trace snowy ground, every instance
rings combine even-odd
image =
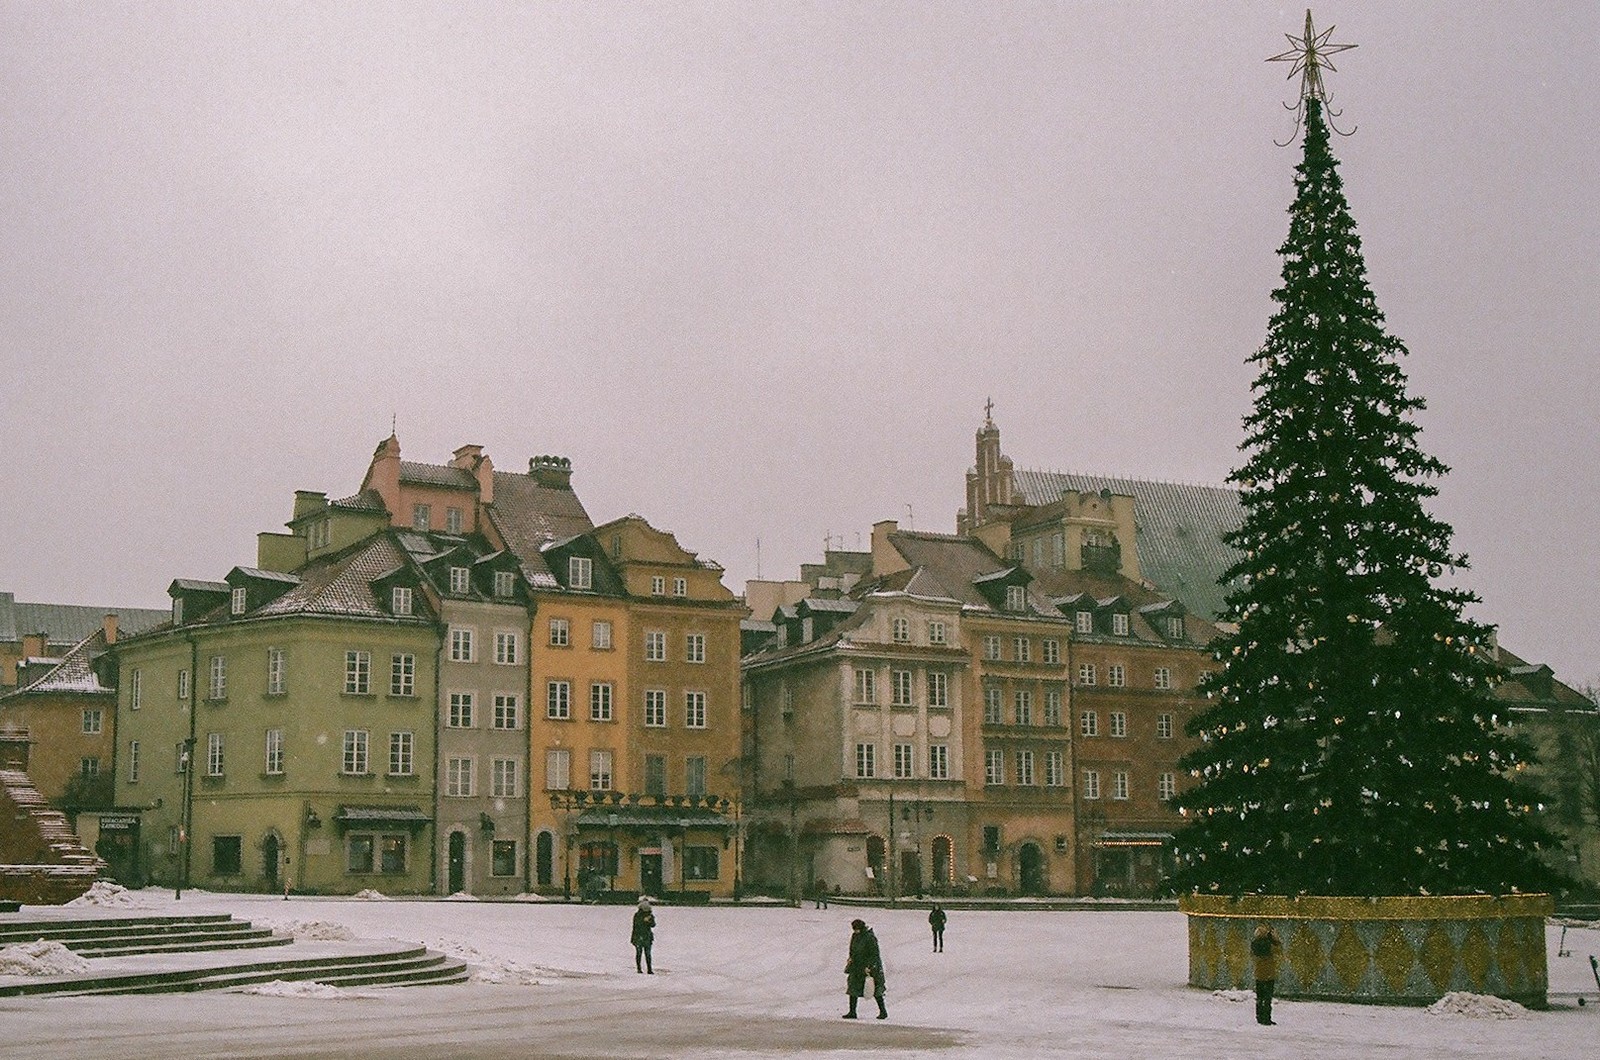
[[[630,908],[534,903],[280,899],[187,892],[179,904],[166,891],[132,895],[138,905],[159,912],[227,912],[313,940],[342,936],[419,941],[472,962],[478,977],[471,985],[350,992],[292,986],[240,993],[68,999],[0,999],[0,1054],[33,1058],[380,1056],[395,1060],[514,1056],[589,1058],[896,1055],[958,1058],[1093,1057],[1317,1058],[1322,1057],[1560,1057],[1587,1054],[1600,1031],[1600,1006],[1586,957],[1600,951],[1600,928],[1569,928],[1570,957],[1557,956],[1558,927],[1549,929],[1552,1010],[1528,1012],[1453,999],[1465,1014],[1337,1004],[1278,1002],[1276,1027],[1257,1027],[1247,992],[1227,997],[1186,987],[1185,925],[1180,914],[1155,912],[952,912],[944,954],[932,954],[923,910],[657,907],[656,976],[636,975],[628,942]],[[842,1022],[844,953],[850,919],[859,914],[873,925],[884,947],[889,980],[889,1021]]]

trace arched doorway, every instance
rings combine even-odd
[[[1045,893],[1046,879],[1044,869],[1044,858],[1041,848],[1034,842],[1025,842],[1020,846],[1018,855],[1019,865],[1019,889],[1023,894],[1034,895]]]
[[[462,831],[455,831],[450,834],[448,848],[448,873],[447,894],[457,894],[465,889],[466,836]]]
[[[536,838],[535,862],[536,884],[540,886],[551,886],[553,882],[554,837],[549,831],[541,831]]]
[[[277,893],[283,889],[283,881],[281,873],[282,845],[280,838],[276,832],[269,831],[264,838],[261,845],[263,864],[263,875],[267,893]]]
[[[932,865],[931,886],[936,893],[944,893],[948,891],[954,875],[953,860],[953,842],[949,836],[940,835],[933,838],[931,845]]]

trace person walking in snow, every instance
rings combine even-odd
[[[874,981],[874,996],[878,1009],[877,1019],[888,1019],[885,1004],[885,977],[879,944],[873,931],[859,918],[852,921],[852,929],[845,968],[849,1008],[842,1018],[857,1019],[858,1000],[865,992],[865,979],[870,975]]]
[[[641,896],[632,920],[631,941],[635,948],[636,972],[653,974],[652,954],[653,932],[656,923],[648,897]]]
[[[1281,940],[1269,925],[1261,924],[1256,928],[1251,941],[1251,949],[1256,997],[1256,1018],[1259,1025],[1275,1025],[1272,1016],[1272,1002],[1275,985],[1278,957],[1282,949]]]
[[[933,947],[934,952],[943,952],[944,931],[947,920],[947,914],[938,903],[933,903],[928,919],[932,931]]]

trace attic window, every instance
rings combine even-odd
[[[1113,634],[1119,636],[1128,636],[1130,629],[1129,614],[1117,612],[1111,616],[1111,625]]]
[[[398,616],[409,615],[413,614],[413,597],[411,587],[397,587],[392,588],[391,599],[391,607],[392,613]]]
[[[673,589],[673,595],[677,597],[685,597],[687,594],[687,583],[686,578],[680,577],[674,578]]]
[[[469,590],[469,570],[465,567],[451,567],[449,571],[449,592],[454,595],[465,595]]]
[[[1006,591],[1006,610],[1014,612],[1021,612],[1026,610],[1026,591],[1024,586],[1018,585],[1009,585]]]
[[[313,550],[323,548],[329,544],[331,535],[329,519],[321,519],[310,525],[308,532],[308,548]]]
[[[1078,610],[1075,615],[1075,632],[1082,634],[1088,634],[1093,632],[1093,612],[1086,610]]]
[[[1184,639],[1184,621],[1182,615],[1168,615],[1165,620],[1168,639],[1179,640]]]
[[[664,576],[652,576],[651,581],[651,595],[664,596],[666,589],[666,584]]]
[[[183,599],[180,597],[174,597],[172,605],[172,621],[174,625],[181,625],[183,622]]]
[[[231,593],[231,614],[235,616],[243,615],[247,608],[247,589],[243,587],[234,587]]]
[[[510,598],[514,591],[514,576],[512,572],[506,571],[499,571],[494,573],[493,588],[494,596],[498,598]]]
[[[908,620],[904,618],[894,618],[892,625],[892,638],[895,643],[908,643],[910,640],[910,628]]]
[[[569,557],[569,587],[573,589],[580,589],[587,590],[592,588],[592,559],[585,557],[575,557]]]

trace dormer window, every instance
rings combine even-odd
[[[513,595],[515,579],[513,573],[508,571],[500,571],[494,573],[493,586],[494,596],[501,599],[509,598]]]
[[[313,550],[324,548],[329,544],[331,532],[329,519],[320,519],[310,525],[308,532],[308,549]]]
[[[391,598],[391,607],[392,613],[398,616],[408,616],[413,614],[413,590],[408,587],[397,587],[392,587]]]
[[[592,588],[592,559],[585,557],[569,557],[569,588],[587,590]]]
[[[653,576],[651,579],[651,594],[657,596],[664,596],[666,591],[666,579],[662,576]]]
[[[1016,612],[1022,612],[1026,610],[1026,590],[1024,586],[1018,585],[1011,585],[1006,588],[1006,601],[1005,606],[1007,611]]]
[[[183,601],[181,597],[175,597],[172,603],[172,621],[174,625],[182,625],[183,621]]]
[[[1180,640],[1184,638],[1184,621],[1182,615],[1168,615],[1165,620],[1167,638],[1174,640]]]
[[[903,618],[895,618],[892,623],[892,638],[895,643],[909,643],[910,639],[910,628],[908,619]]]
[[[431,506],[427,504],[414,504],[412,516],[412,529],[425,531],[429,529],[431,520]]]
[[[232,589],[230,610],[232,615],[236,616],[243,615],[247,608],[247,589],[243,587],[236,587]]]
[[[680,577],[676,577],[673,583],[673,595],[676,597],[686,597],[687,593],[687,583],[686,578]]]
[[[1112,614],[1111,619],[1112,634],[1119,636],[1129,636],[1130,628],[1129,614],[1117,612]]]
[[[1086,610],[1078,610],[1075,614],[1075,631],[1080,634],[1088,634],[1093,632],[1093,612]]]
[[[943,645],[947,643],[947,629],[945,623],[941,621],[930,621],[927,626],[929,643],[935,645]]]
[[[449,592],[454,595],[466,595],[469,590],[469,570],[465,567],[450,567],[449,572]]]

